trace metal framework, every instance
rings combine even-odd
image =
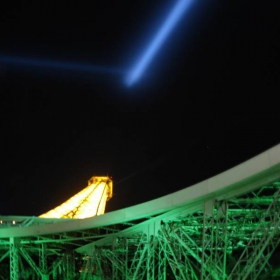
[[[111,178],[107,176],[93,176],[88,182],[88,186],[65,202],[53,209],[39,216],[43,218],[75,218],[82,219],[98,215],[104,214],[105,210],[106,203],[112,196],[112,190],[113,186]]]
[[[0,217],[0,278],[13,280],[28,279],[57,280],[62,279],[97,280],[150,280],[154,279],[165,280],[215,280],[228,279],[233,280],[280,279],[279,264],[274,261],[279,253],[280,230],[280,144],[262,154],[226,172],[170,195],[139,205],[83,220],[73,219],[46,219],[35,217]]]

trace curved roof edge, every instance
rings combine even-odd
[[[241,195],[248,192],[275,181],[280,180],[280,143],[266,151],[226,171],[201,182],[165,196],[140,204],[126,208],[107,213],[103,215],[80,220],[76,219],[60,223],[44,224],[35,226],[4,228],[0,229],[0,238],[17,237],[40,235],[89,229],[127,222],[160,214],[175,209],[184,205],[192,205],[199,202],[201,203],[214,198],[218,200],[226,199]]]

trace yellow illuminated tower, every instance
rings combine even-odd
[[[53,209],[39,216],[43,218],[76,218],[81,219],[99,215],[104,214],[105,210],[106,202],[112,197],[113,185],[111,178],[107,176],[93,176],[88,182],[88,186],[65,202]]]

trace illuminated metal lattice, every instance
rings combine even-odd
[[[39,216],[45,218],[76,218],[81,219],[99,215],[104,214],[105,210],[106,203],[112,196],[112,188],[113,184],[111,179],[108,177],[95,177],[97,176],[91,178],[88,182],[88,186],[84,189],[57,207]]]
[[[218,175],[169,195],[141,204],[85,219],[68,219],[10,216],[0,216],[0,271],[3,279],[19,280],[21,275],[25,279],[64,280],[76,279],[83,280],[141,280],[146,279],[171,280],[241,280],[280,279],[280,268],[278,260],[280,255],[280,144],[252,159]],[[88,186],[94,185],[93,189],[101,185],[109,198],[112,190],[111,181],[108,177],[92,177]],[[68,213],[78,212],[75,207]]]

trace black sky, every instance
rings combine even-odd
[[[149,68],[147,75],[132,88],[125,88],[123,75],[88,72],[10,64],[3,61],[3,57],[22,57],[31,59],[100,65],[127,71],[131,67],[154,33],[167,12],[175,1],[112,0],[92,1],[8,1],[9,7],[0,7],[0,64],[1,120],[1,192],[0,215],[38,215],[56,206],[86,186],[89,178],[94,175],[111,175],[114,182],[114,196],[107,206],[108,212],[146,201],[181,189],[221,172],[250,158],[280,142],[279,121],[280,28],[278,21],[279,9],[276,1],[216,1],[196,0]]]

